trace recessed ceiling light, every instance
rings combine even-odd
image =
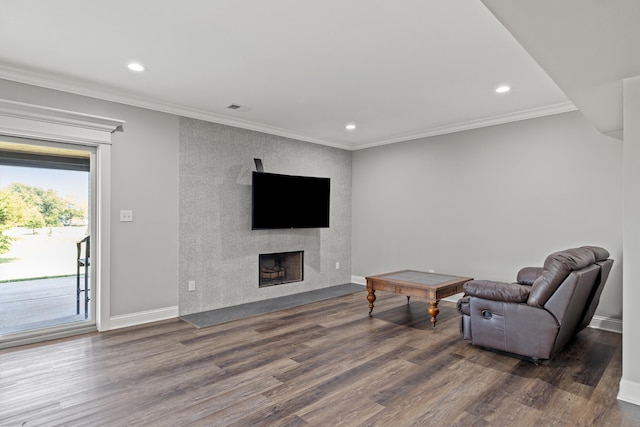
[[[496,93],[498,93],[500,94],[509,92],[511,89],[511,87],[507,85],[501,85],[495,89]]]
[[[347,131],[352,131],[356,129],[356,125],[353,123],[348,123],[345,127]]]
[[[137,72],[141,72],[145,70],[145,68],[142,64],[134,62],[132,62],[128,64],[127,67],[129,70]]]

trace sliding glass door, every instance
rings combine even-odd
[[[95,328],[95,299],[92,272],[95,268],[91,254],[96,243],[93,237],[95,208],[92,160],[95,156],[95,148],[51,142],[12,139],[0,137],[0,344],[34,334],[51,334],[62,330]]]

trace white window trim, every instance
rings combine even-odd
[[[60,142],[96,147],[96,218],[97,245],[93,256],[96,260],[95,285],[97,297],[96,314],[96,326],[99,331],[110,330],[110,254],[111,156],[112,133],[121,129],[125,122],[121,120],[7,100],[0,99],[0,135],[41,140]]]

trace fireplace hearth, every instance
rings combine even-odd
[[[303,251],[296,251],[294,252],[287,252],[263,254],[259,254],[259,287],[264,287],[278,285],[286,283],[299,282],[303,280]]]

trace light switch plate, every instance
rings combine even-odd
[[[132,222],[133,220],[133,211],[131,210],[121,210],[120,213],[120,222]]]

